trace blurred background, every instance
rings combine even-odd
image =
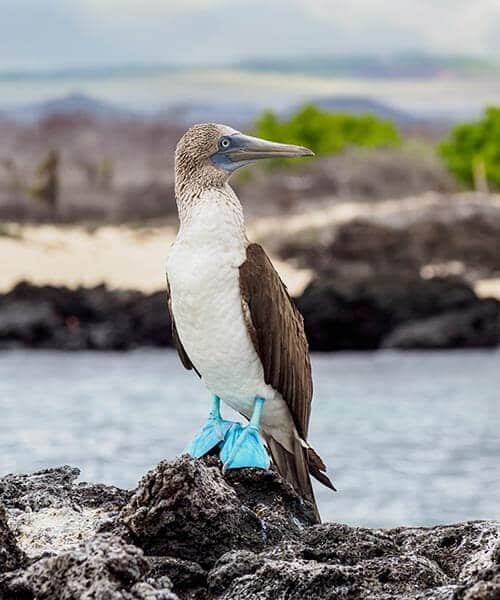
[[[428,2],[353,0],[347,5],[337,0],[187,0],[2,0],[0,28],[0,476],[66,463],[81,467],[82,478],[132,488],[148,468],[181,452],[207,414],[209,397],[201,382],[183,369],[172,348],[165,298],[164,264],[177,228],[173,164],[175,143],[192,122],[221,122],[265,138],[305,145],[316,151],[316,159],[254,166],[232,178],[243,204],[250,237],[266,247],[302,313],[313,357],[315,391],[310,440],[330,465],[339,493],[317,489],[324,518],[367,526],[422,525],[480,518],[500,518],[500,194],[500,5],[494,0]]]

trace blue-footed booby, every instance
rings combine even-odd
[[[225,125],[199,124],[190,128],[178,142],[175,155],[175,191],[181,227],[167,259],[167,287],[173,339],[182,363],[200,376],[213,397],[210,416],[186,451],[196,459],[217,447],[225,469],[248,467],[269,468],[269,453],[282,476],[288,480],[299,494],[310,501],[317,511],[310,479],[310,475],[334,490],[322,460],[307,442],[312,396],[311,366],[302,318],[263,248],[247,239],[241,203],[228,183],[230,175],[238,168],[264,158],[310,156],[314,153],[305,147],[271,142],[245,135]],[[247,427],[223,419],[220,412],[220,399],[249,420]]]

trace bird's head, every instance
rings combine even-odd
[[[312,151],[305,147],[268,141],[243,134],[225,125],[217,124],[198,124],[191,127],[178,142],[175,155],[176,163],[176,181],[177,185],[187,184],[190,179],[199,186],[207,187],[223,185],[235,170],[259,160],[269,158],[278,158],[315,155]]]

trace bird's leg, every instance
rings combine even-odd
[[[183,453],[188,454],[194,458],[199,458],[207,453],[215,447],[224,441],[227,432],[235,423],[223,419],[220,412],[220,398],[214,394],[208,420],[198,432],[193,440]]]
[[[270,464],[269,456],[261,438],[260,431],[260,419],[265,399],[259,396],[255,398],[254,409],[249,423],[245,428],[238,424],[234,424],[228,432],[220,453],[220,457],[224,465],[224,470],[247,467],[252,467],[267,470]]]

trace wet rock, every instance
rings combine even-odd
[[[27,300],[17,301],[10,299],[0,304],[0,340],[14,344],[24,345],[29,347],[39,345],[55,331],[62,327],[63,322],[49,302],[33,300]]]
[[[149,295],[134,291],[110,290],[103,286],[73,289],[48,286],[39,287],[23,282],[8,293],[0,296],[0,347],[9,347],[15,345],[38,348],[54,348],[72,350],[124,350],[140,346],[165,346],[172,344],[165,292],[159,292]]]
[[[451,313],[459,318],[456,329],[460,330],[460,316],[470,310],[500,310],[500,303],[493,301],[483,301],[477,298],[470,286],[458,278],[438,278],[427,280],[419,276],[387,273],[373,276],[350,279],[326,276],[310,284],[296,302],[304,317],[305,327],[311,350],[323,351],[361,349],[376,349],[399,326],[410,321],[429,318],[446,313]],[[468,343],[468,329],[462,326],[462,337],[455,336],[453,348]]]
[[[111,536],[102,535],[55,556],[40,559],[24,571],[13,574],[4,580],[4,595],[14,598],[19,594],[39,600],[79,600],[83,598],[106,598],[120,600],[179,600],[172,590],[172,585],[168,577],[153,578],[149,577],[150,565],[139,548],[125,544],[122,539]]]
[[[9,527],[7,520],[8,516],[2,504],[0,504],[0,574],[16,569],[25,561],[25,556],[18,546],[13,533]]]
[[[358,268],[351,262],[341,268],[323,272],[320,278],[312,282],[296,302],[303,316],[311,350],[319,351],[376,349],[384,343],[390,347],[407,348],[443,348],[492,346],[500,343],[500,301],[479,299],[468,283],[454,276],[425,279],[418,273],[396,269],[380,272]],[[37,287],[20,283],[14,290],[0,298],[0,347],[24,346],[36,348],[52,348],[72,350],[125,350],[142,346],[167,346],[172,344],[165,294],[160,292],[149,295],[133,292],[109,290],[103,286],[91,289],[70,290],[65,288]],[[444,319],[426,322],[442,315]]]
[[[313,520],[312,512],[308,515],[291,489],[274,473],[260,479],[262,488],[252,494],[258,487],[259,475],[243,475],[235,487],[222,475],[220,462],[213,456],[199,461],[184,456],[172,461],[163,461],[143,478],[130,502],[122,511],[122,518],[132,533],[136,542],[147,554],[172,556],[197,562],[206,567],[214,563],[217,558],[232,548],[248,548],[259,549],[282,538],[284,534],[291,535]],[[275,494],[280,487],[286,493],[280,498]],[[267,492],[270,503],[264,501]],[[298,510],[292,512],[291,508],[294,504]]]
[[[500,344],[500,302],[493,300],[486,300],[477,303],[477,306],[461,311],[450,311],[440,315],[424,319],[404,323],[395,328],[382,342],[382,347],[386,348],[409,349],[436,349],[494,347]]]

